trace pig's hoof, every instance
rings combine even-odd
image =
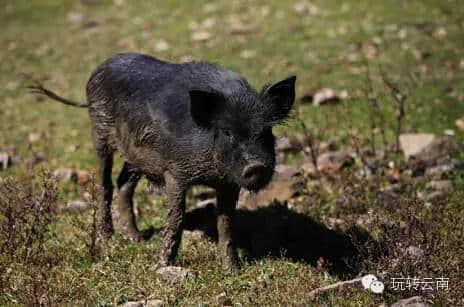
[[[155,232],[155,228],[152,226],[149,227],[149,228],[142,230],[135,230],[131,231],[128,235],[131,240],[135,242],[142,242],[147,241],[152,237]]]
[[[187,278],[195,276],[195,274],[192,270],[177,266],[162,266],[155,272],[157,273],[166,281],[172,283],[181,283]]]
[[[240,270],[240,266],[238,262],[238,261],[237,261],[226,260],[222,261],[222,266],[223,270],[231,274],[238,274]]]

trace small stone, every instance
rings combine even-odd
[[[455,121],[455,125],[461,130],[464,130],[464,116],[461,117]]]
[[[183,232],[183,236],[191,240],[197,240],[201,239],[205,236],[203,232],[199,230],[189,231],[191,230],[184,230]]]
[[[193,41],[205,41],[209,40],[212,36],[213,35],[209,32],[205,31],[197,31],[199,32],[194,32],[191,37]]]
[[[70,168],[58,168],[60,169],[56,169],[53,173],[53,176],[60,180],[68,182],[77,182],[78,179],[76,171]]]
[[[364,43],[362,46],[362,51],[366,59],[371,60],[377,57],[378,53],[378,49],[374,44],[368,43]]]
[[[0,152],[0,170],[5,170],[9,167],[11,166],[11,158],[9,154],[5,152]]]
[[[446,195],[445,194],[443,191],[434,191],[425,197],[426,202],[430,203],[431,204],[435,203],[444,199]]]
[[[217,10],[217,4],[213,3],[206,3],[203,7],[204,12],[209,13],[213,12]]]
[[[316,92],[313,96],[313,105],[318,106],[324,104],[340,102],[340,98],[336,95],[336,92],[332,89],[328,88],[324,88]]]
[[[159,52],[163,52],[169,50],[169,45],[166,41],[161,39],[161,40],[158,41],[155,45],[155,50]]]
[[[400,300],[391,305],[391,307],[426,307],[430,306],[426,301],[425,299],[419,296],[415,296],[409,298]]]
[[[298,2],[294,4],[293,9],[295,13],[300,14],[304,13],[306,9],[306,3],[304,2]]]
[[[398,37],[401,39],[405,39],[407,36],[407,30],[403,28],[399,30],[398,33]]]
[[[296,139],[292,139],[288,137],[278,137],[276,141],[276,151],[281,152],[287,153],[292,152],[297,152],[301,150],[301,145]]]
[[[156,272],[158,274],[165,280],[171,283],[182,283],[186,278],[194,276],[194,272],[188,269],[176,266],[166,266],[168,267],[163,267],[159,268]]]
[[[77,173],[77,183],[80,185],[84,185],[90,182],[91,180],[91,174],[89,171],[83,170],[78,170]]]
[[[75,25],[81,25],[85,22],[86,18],[85,14],[81,12],[72,12],[68,14],[67,18],[69,22]]]
[[[67,211],[81,211],[85,210],[89,207],[89,203],[85,201],[79,200],[72,200],[68,201],[64,210]]]
[[[275,175],[274,179],[279,180],[289,180],[296,176],[300,174],[298,167],[294,166],[290,166],[285,164],[277,164],[275,167]]]
[[[306,174],[314,174],[316,170],[312,162],[305,162],[307,163],[303,163],[301,166],[302,171]]]
[[[435,190],[442,191],[451,189],[453,185],[452,184],[451,180],[433,180],[426,184],[426,188],[432,189]]]
[[[445,28],[441,27],[437,28],[433,33],[433,36],[436,38],[440,39],[444,38],[447,34],[447,32]]]
[[[257,52],[253,50],[244,50],[240,53],[240,57],[243,57],[241,58],[247,59],[252,58],[256,56]]]
[[[119,306],[123,307],[156,307],[163,306],[163,302],[162,300],[158,300],[154,299],[156,300],[138,301],[129,301]]]
[[[65,151],[69,153],[74,152],[76,152],[78,148],[78,146],[73,144],[71,145],[70,145],[67,147],[66,147]]]
[[[455,168],[456,167],[452,164],[447,164],[443,165],[440,165],[425,169],[425,175],[435,177],[442,177],[443,175],[451,173]]]
[[[233,35],[244,35],[252,33],[256,30],[255,29],[253,26],[250,25],[236,24],[230,28],[229,33]]]
[[[424,256],[424,252],[421,248],[414,246],[410,246],[406,249],[406,253],[410,256],[414,258],[422,258]]]
[[[336,151],[332,152],[328,152],[324,153],[318,157],[318,169],[321,171],[327,171],[331,172],[333,171],[337,171],[345,167],[350,166],[354,163],[354,160],[348,152],[344,151]]]
[[[163,306],[163,301],[161,300],[153,299],[155,300],[150,300],[146,301],[145,306],[146,307],[156,307]]]
[[[445,135],[448,136],[455,136],[455,131],[452,129],[445,129],[444,132]]]
[[[435,135],[426,133],[412,133],[410,134],[404,134],[400,135],[399,140],[400,138],[400,144],[401,148],[405,155],[407,159],[412,156],[415,156],[423,152],[435,139]]]
[[[231,306],[233,305],[231,299],[227,297],[226,293],[224,292],[223,292],[216,296],[216,299],[219,305],[224,306]]]
[[[42,134],[38,132],[32,132],[28,134],[28,141],[31,143],[35,143],[39,141],[42,137]]]

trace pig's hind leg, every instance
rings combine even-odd
[[[114,232],[112,219],[111,208],[112,199],[113,191],[113,186],[111,177],[113,162],[113,153],[104,152],[97,150],[97,154],[99,159],[99,175],[101,183],[101,187],[100,194],[101,195],[100,202],[98,210],[97,231],[97,244],[105,242],[110,239]]]
[[[133,206],[133,196],[138,182],[140,178],[139,174],[132,170],[130,164],[125,162],[117,181],[119,192],[119,198],[118,202],[121,221],[123,229],[123,234],[129,237],[132,241],[139,242],[150,239],[154,232],[154,228],[150,227],[144,230],[140,230],[137,228],[136,219]]]

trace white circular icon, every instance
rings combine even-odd
[[[369,289],[374,293],[379,294],[383,292],[384,290],[384,284],[380,281],[378,280],[376,276],[372,274],[367,274],[369,275],[365,275],[361,280],[362,286],[363,284],[364,289]]]
[[[371,274],[368,274],[363,277],[361,281],[364,288],[365,289],[370,289],[371,284],[375,281],[377,281],[377,277]]]
[[[371,283],[370,290],[374,293],[379,294],[383,292],[384,290],[384,284],[380,281],[377,280]]]

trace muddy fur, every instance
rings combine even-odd
[[[226,267],[237,267],[237,257],[232,235],[234,214],[240,188],[257,191],[266,186],[271,180],[275,164],[274,138],[271,127],[284,121],[291,109],[295,98],[295,76],[264,87],[260,93],[252,88],[244,78],[231,71],[212,64],[197,62],[170,64],[147,55],[133,54],[117,54],[99,66],[90,77],[86,88],[87,102],[81,103],[63,98],[41,86],[34,87],[38,92],[61,102],[82,107],[88,106],[91,121],[94,146],[99,160],[102,191],[99,218],[99,239],[102,244],[113,234],[111,215],[111,203],[113,188],[111,181],[113,154],[118,150],[125,162],[118,180],[120,210],[125,233],[137,241],[147,239],[152,230],[138,231],[132,208],[132,198],[138,179],[144,175],[155,183],[165,186],[168,199],[167,225],[159,261],[161,265],[173,264],[180,242],[185,212],[185,193],[192,185],[201,184],[213,187],[218,191],[217,223],[222,260]]]

